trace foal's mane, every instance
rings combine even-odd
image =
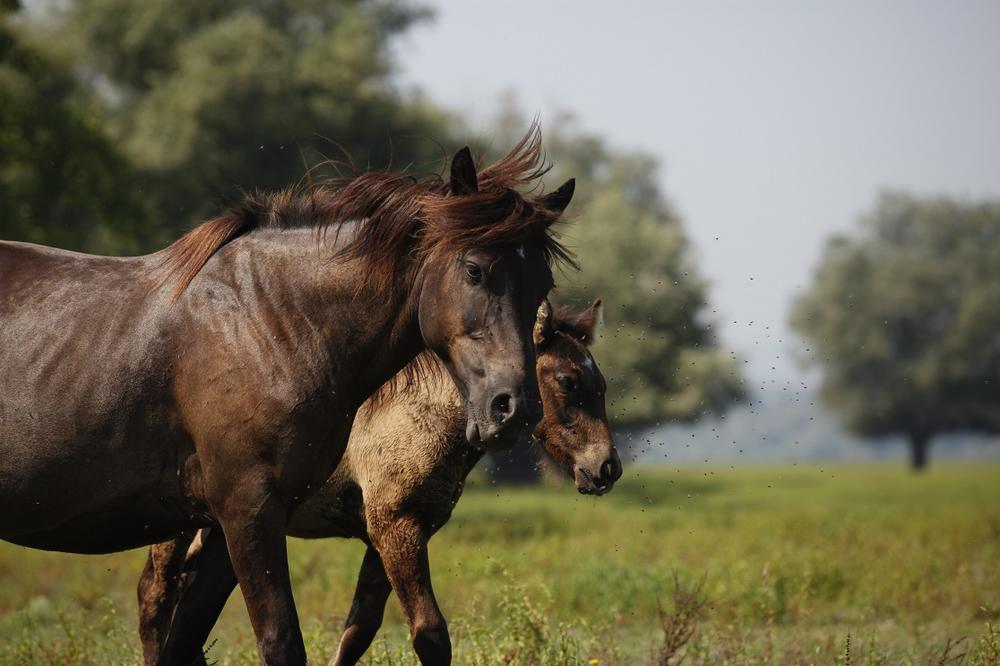
[[[538,243],[547,263],[557,260],[576,266],[571,254],[554,236],[550,227],[559,217],[559,212],[546,209],[537,199],[514,190],[532,186],[548,171],[541,149],[542,137],[538,124],[534,124],[511,151],[501,159],[478,172],[478,192],[455,196],[441,176],[422,176],[387,170],[370,170],[343,180],[330,180],[314,186],[248,194],[239,204],[217,217],[202,223],[163,251],[164,281],[176,280],[172,297],[177,299],[213,255],[228,242],[259,229],[315,228],[322,236],[328,228],[354,221],[359,222],[355,236],[340,254],[365,261],[368,274],[378,289],[392,289],[403,266],[471,249],[515,246],[521,243]]]

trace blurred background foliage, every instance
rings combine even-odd
[[[18,7],[15,1],[7,0],[0,8],[0,197],[0,237],[51,244],[90,251],[133,252],[149,247],[154,231],[151,224],[151,206],[138,185],[136,171],[107,134],[101,118],[75,102],[81,88],[70,69],[43,49],[34,47],[12,24],[11,17]]]
[[[599,297],[604,303],[606,325],[601,329],[593,350],[609,383],[609,413],[619,427],[630,428],[657,425],[663,421],[688,421],[712,412],[720,412],[746,394],[735,355],[720,350],[707,313],[707,283],[699,273],[681,221],[658,186],[658,163],[651,155],[614,149],[602,137],[579,130],[571,114],[563,113],[546,125],[545,152],[553,168],[545,181],[553,188],[571,176],[578,182],[564,237],[582,266],[582,271],[566,271],[558,275],[552,301],[581,311]],[[492,125],[490,145],[498,151],[513,143],[529,122],[509,98]]]
[[[123,152],[139,176],[156,221],[170,236],[219,210],[220,201],[231,200],[247,189],[276,189],[301,180],[307,168],[328,156],[341,159],[346,151],[360,165],[413,164],[426,166],[442,154],[434,140],[447,135],[447,115],[416,97],[404,95],[393,87],[389,42],[428,13],[416,6],[389,0],[358,2],[315,0],[205,0],[191,4],[168,1],[92,0],[40,5],[22,25],[25,40],[54,59],[71,64],[78,86],[77,102],[95,113],[104,132]]]

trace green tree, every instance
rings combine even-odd
[[[204,0],[178,3],[172,0],[75,0],[40,15],[34,22],[35,41],[73,63],[90,97],[98,102],[105,123],[139,170],[164,222],[181,228],[218,210],[221,201],[237,197],[245,189],[282,187],[300,181],[306,168],[328,155],[340,159],[345,149],[359,165],[438,166],[441,150],[433,140],[443,138],[444,117],[418,97],[403,95],[392,86],[391,39],[428,14],[422,9],[391,0]]]
[[[149,234],[149,211],[135,185],[135,177],[124,158],[115,149],[92,114],[85,113],[73,100],[74,82],[67,70],[28,46],[10,19],[18,4],[8,0],[0,8],[0,238],[46,243],[70,248],[119,253],[137,251]]]
[[[812,362],[823,367],[822,399],[839,413],[850,430],[868,436],[902,434],[910,440],[913,465],[917,470],[926,466],[930,441],[938,433],[959,430],[998,431],[1000,425],[1000,202],[965,203],[947,199],[920,199],[899,193],[882,195],[874,211],[862,218],[860,232],[852,237],[838,235],[829,241],[811,287],[793,306],[792,324],[811,342]]]
[[[682,222],[667,202],[658,185],[658,162],[647,154],[612,150],[599,138],[565,130],[567,119],[561,119],[548,134],[547,150],[559,173],[578,177],[577,197],[572,205],[573,223],[566,235],[584,270],[560,277],[557,299],[580,307],[599,296],[605,302],[605,325],[593,349],[609,382],[609,412],[618,428],[636,429],[668,421],[692,421],[708,413],[717,413],[746,395],[736,356],[719,348],[710,321],[705,318],[707,286],[694,263]]]
[[[718,413],[746,395],[737,357],[718,346],[711,322],[706,317],[706,283],[697,270],[681,220],[668,203],[660,187],[657,161],[647,154],[613,149],[601,137],[577,130],[571,115],[561,115],[545,124],[545,151],[554,168],[545,180],[552,188],[571,176],[577,179],[576,193],[567,213],[571,220],[562,239],[574,250],[583,270],[557,274],[553,302],[581,310],[599,297],[604,303],[604,323],[592,350],[607,379],[609,416],[616,429],[635,430],[669,421],[691,421],[709,413]],[[488,145],[504,146],[528,124],[509,103],[496,122],[496,137]],[[528,467],[516,453],[500,457],[497,474],[501,479],[530,478]]]

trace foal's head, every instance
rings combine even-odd
[[[468,413],[467,438],[474,444],[481,442],[493,448],[513,445],[521,432],[534,426],[541,417],[541,404],[535,373],[535,350],[531,336],[537,309],[553,285],[550,263],[553,257],[570,258],[550,234],[550,228],[571,200],[574,184],[572,180],[545,196],[529,197],[514,190],[514,186],[530,184],[543,173],[538,135],[529,135],[505,158],[478,173],[467,148],[457,153],[453,159],[446,196],[425,201],[427,227],[442,240],[440,247],[431,250],[422,270],[418,320],[426,344],[442,359],[466,403]]]
[[[534,430],[534,436],[542,445],[549,456],[573,478],[580,493],[600,495],[609,491],[622,474],[622,466],[607,419],[605,404],[606,382],[588,349],[599,318],[600,301],[596,301],[590,308],[579,314],[553,313],[547,301],[539,308],[533,337],[537,348],[537,377],[544,409],[544,417]]]

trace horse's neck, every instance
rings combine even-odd
[[[346,260],[336,252],[350,239],[347,233],[335,243],[318,241],[313,229],[296,229],[277,232],[252,234],[233,243],[226,263],[239,290],[252,292],[252,298],[245,302],[261,303],[262,314],[278,321],[270,323],[276,328],[307,340],[325,352],[326,370],[341,404],[356,409],[384,383],[416,357],[423,348],[417,316],[415,280],[402,280],[409,288],[392,291],[379,289],[358,260]],[[287,346],[302,351],[298,340],[288,339]]]

